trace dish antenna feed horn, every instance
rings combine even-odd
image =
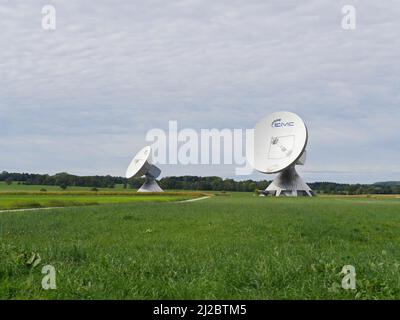
[[[150,146],[146,146],[137,153],[131,162],[126,172],[126,178],[139,177],[145,176],[145,181],[143,185],[139,188],[137,192],[164,192],[158,184],[156,178],[160,175],[161,171],[158,167],[152,164],[152,150]]]
[[[290,112],[276,112],[266,117],[256,124],[254,132],[254,168],[258,171],[267,174],[271,174],[278,173],[278,175],[268,187],[263,191],[263,195],[282,196],[313,196],[314,194],[310,187],[306,184],[296,171],[295,165],[304,165],[306,160],[306,147],[308,139],[308,133],[306,125],[298,115]]]

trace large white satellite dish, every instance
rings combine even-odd
[[[274,112],[257,123],[254,133],[254,168],[260,172],[268,174],[279,173],[272,183],[270,184],[264,192],[265,195],[272,195],[279,196],[283,195],[290,196],[297,196],[299,195],[312,196],[313,192],[297,173],[295,169],[295,165],[304,165],[306,157],[306,147],[308,139],[308,132],[306,126],[301,118],[296,114],[289,112]]]
[[[145,182],[137,192],[163,192],[163,191],[156,181],[155,179],[160,175],[161,171],[159,168],[152,164],[152,150],[150,146],[146,146],[138,152],[131,162],[126,172],[126,178],[136,177],[140,177],[145,176],[146,178]]]

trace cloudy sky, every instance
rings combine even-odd
[[[346,0],[267,1],[263,0],[201,0],[91,1],[71,0],[65,1],[1,0],[0,8],[0,171],[52,173],[63,171],[81,175],[104,174],[123,175],[132,155],[144,145],[147,131],[153,128],[167,129],[169,120],[177,120],[179,128],[253,128],[258,119],[274,111],[285,110],[296,112],[306,121],[309,129],[308,163],[300,169],[307,181],[370,182],[385,180],[400,180],[400,1]],[[191,174],[234,177],[233,166],[180,166],[162,165],[163,176]],[[41,27],[42,7],[51,3],[56,9],[56,31],[46,31]],[[342,7],[347,4],[352,5],[357,9],[356,30],[342,30]],[[261,179],[266,177],[256,172],[251,178]]]

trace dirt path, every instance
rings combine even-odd
[[[12,209],[0,210],[0,213],[7,212],[17,212],[34,211],[42,210],[59,209],[63,209],[68,207],[40,207],[38,208],[34,208],[16,209]]]
[[[195,201],[204,200],[209,198],[212,196],[203,196],[203,197],[192,199],[180,201],[178,202],[181,203],[193,202]]]
[[[35,208],[17,209],[12,209],[0,210],[0,213],[7,212],[22,212],[33,211],[44,210],[57,209],[61,209],[70,208],[67,206],[65,207],[43,207]],[[180,201],[177,202],[180,203],[185,203],[192,202],[196,201],[203,200],[210,198],[210,196],[205,196],[203,197]],[[72,206],[71,206],[69,207],[74,207]]]

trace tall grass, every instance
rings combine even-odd
[[[107,204],[133,202],[149,202],[180,201],[202,196],[202,193],[188,192],[142,193],[134,193],[100,192],[96,193],[84,192],[54,192],[48,193],[26,192],[8,192],[6,193],[0,193],[0,209],[15,209],[28,208],[51,207],[80,206],[84,205]]]
[[[90,299],[206,299],[400,299],[400,201],[396,199],[349,199],[322,197],[311,199],[282,199],[254,197],[250,194],[232,194],[225,197],[212,197],[206,200],[189,203],[165,203],[141,202],[103,206],[75,207],[34,212],[0,213],[0,298],[7,299],[25,298]],[[57,269],[57,290],[41,290],[41,267],[46,264],[52,264]],[[357,290],[342,290],[340,272],[343,265],[355,265],[357,274]],[[28,258],[39,254],[42,262],[35,267],[27,262]]]

